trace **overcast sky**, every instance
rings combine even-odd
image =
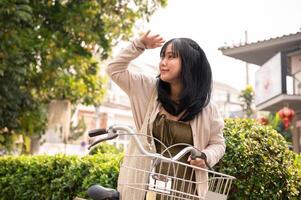
[[[153,33],[159,33],[167,40],[177,37],[188,37],[193,39],[199,43],[206,53],[212,68],[214,81],[225,83],[239,90],[244,88],[246,84],[245,63],[222,55],[218,48],[225,45],[230,46],[234,43],[244,42],[245,38],[245,29],[248,33],[248,42],[254,42],[300,31],[301,25],[301,0],[202,0],[168,0],[168,4],[166,8],[160,9],[152,16],[149,23],[143,23],[143,26],[139,25],[140,29],[151,29]],[[155,50],[149,50],[140,57],[136,62],[158,65],[159,59],[159,49]],[[254,87],[254,74],[258,67],[250,65],[251,83]]]

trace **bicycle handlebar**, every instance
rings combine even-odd
[[[107,129],[95,129],[88,132],[89,137],[93,137],[105,134],[107,133]]]
[[[89,149],[94,146],[101,142],[108,140],[110,140],[116,138],[118,135],[118,130],[122,130],[132,134],[133,135],[135,134],[134,130],[130,127],[125,125],[114,125],[106,129],[95,129],[88,132],[89,137],[93,137],[102,135],[107,134],[107,136],[98,140],[91,144],[88,148]]]
[[[196,147],[190,146],[186,147],[173,157],[171,158],[167,158],[160,154],[156,153],[151,153],[145,150],[145,149],[138,138],[136,133],[135,133],[134,129],[129,126],[125,125],[114,125],[106,129],[94,129],[96,130],[89,131],[88,135],[91,137],[107,134],[107,136],[96,141],[87,148],[89,149],[99,143],[104,141],[113,139],[117,137],[119,135],[118,130],[126,131],[129,134],[124,134],[133,136],[135,141],[138,146],[138,148],[143,155],[152,156],[154,156],[162,160],[167,160],[177,161],[183,157],[185,155],[190,152],[191,152],[191,159],[193,159],[200,158],[204,160],[207,167],[211,170],[212,170],[211,166],[208,164],[206,155],[195,148]]]

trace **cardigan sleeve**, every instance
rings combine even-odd
[[[148,92],[151,94],[144,94],[148,96],[152,94],[151,93],[155,79],[152,77],[143,74],[128,70],[128,65],[129,67],[130,62],[136,58],[144,52],[145,48],[144,44],[137,38],[127,47],[121,51],[118,55],[110,61],[106,70],[107,73],[116,84],[131,97],[135,93],[141,93]]]
[[[135,39],[129,46],[125,48],[114,58],[109,63],[107,69],[106,68],[107,73],[114,82],[129,96],[130,101],[134,120],[137,130],[139,130],[142,125],[147,109],[149,102],[155,88],[156,84],[156,78],[140,73],[128,69],[130,62],[136,58],[144,52],[145,48],[144,44],[138,39]]]
[[[206,154],[207,158],[207,160],[210,166],[214,166],[223,156],[226,148],[224,136],[223,135],[224,121],[216,105],[212,103],[211,106],[211,112],[210,133],[209,142],[206,148],[202,151]]]

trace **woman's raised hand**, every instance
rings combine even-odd
[[[140,37],[140,41],[144,44],[147,49],[153,49],[159,47],[161,47],[164,43],[165,42],[163,38],[158,34],[154,35],[149,35],[150,31],[151,30],[149,30]]]

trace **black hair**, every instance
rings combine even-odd
[[[157,82],[158,100],[162,105],[167,112],[173,115],[177,116],[185,110],[184,114],[181,116],[180,121],[188,121],[193,119],[197,114],[201,113],[203,108],[207,106],[210,101],[212,88],[212,73],[210,65],[204,52],[196,42],[191,39],[187,38],[176,38],[170,40],[163,45],[160,52],[160,57],[164,58],[166,49],[169,44],[172,44],[172,52],[175,57],[179,56],[181,60],[181,78],[183,86],[182,93],[181,91],[179,102],[173,101],[170,96],[170,84],[164,81],[159,78]]]

